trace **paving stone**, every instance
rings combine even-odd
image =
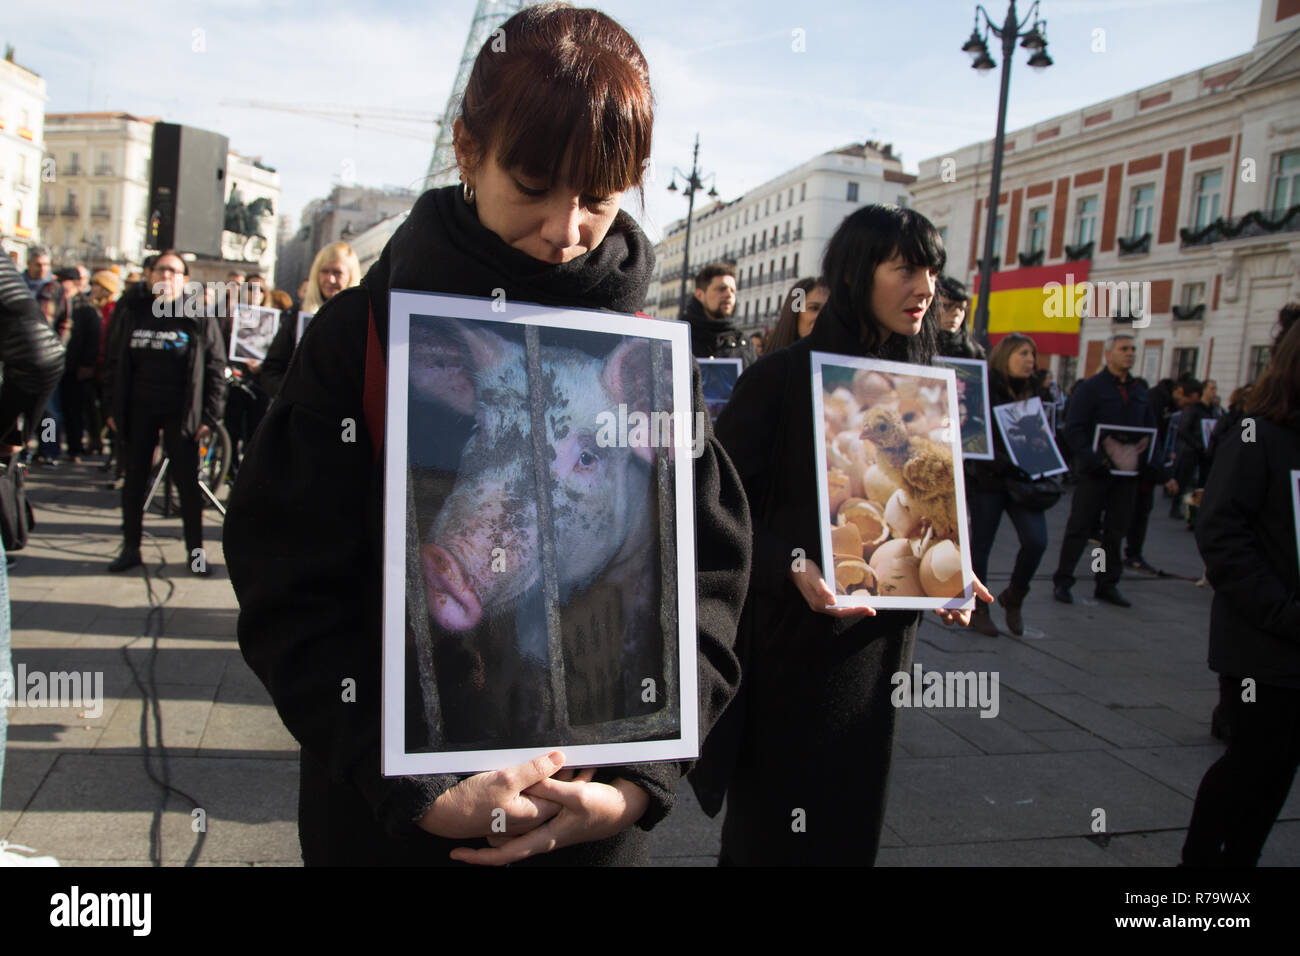
[[[162,725],[162,742],[173,756],[189,756],[199,746],[213,703],[211,694],[205,699],[192,699],[192,688],[178,688],[174,685],[159,685],[157,689]],[[132,694],[121,701],[96,744],[95,750],[126,748],[138,750],[141,746],[141,716],[144,706],[143,698],[137,694]],[[152,747],[158,746],[153,711],[150,707],[147,726],[148,739]]]
[[[199,746],[206,753],[219,751],[249,755],[257,751],[264,751],[296,760],[299,748],[298,743],[279,721],[268,721],[265,705],[215,702],[211,707]]]
[[[1097,735],[1118,746],[1125,747],[1159,746],[1173,743],[1168,737],[1123,717],[1123,712],[1113,710],[1079,694],[1046,694],[1038,696],[1037,701],[1048,709],[1085,730]]]
[[[1040,752],[1050,750],[1047,746],[1019,729],[999,716],[995,717],[983,717],[978,710],[959,710],[945,709],[928,711],[934,719],[986,754],[1003,754]]]
[[[1031,732],[1048,731],[1072,731],[1076,729],[1073,724],[1037,704],[1029,697],[1008,688],[1005,683],[1005,677],[1000,675],[1000,707],[999,718],[1006,720],[1010,725],[1022,731]]]
[[[876,860],[877,867],[924,867],[928,866],[963,867],[1033,866],[1038,867],[1121,866],[1121,861],[1110,859],[1090,840],[1079,837],[1066,839],[1022,840],[991,844],[986,843],[917,847],[881,847]]]
[[[910,846],[1003,841],[1089,835],[1094,808],[1106,809],[1108,830],[1139,830],[1183,825],[1192,805],[1189,800],[1105,752],[1082,752],[915,759],[895,762],[886,821]]]
[[[898,742],[910,756],[920,758],[973,755],[981,753],[977,747],[938,721],[926,711],[908,708],[900,710],[896,734]]]
[[[1080,729],[1053,731],[1036,731],[1030,732],[1030,736],[1041,742],[1050,749],[1059,752],[1072,752],[1084,750],[1101,750],[1110,749],[1111,745],[1103,739]]]

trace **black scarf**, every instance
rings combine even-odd
[[[501,288],[509,301],[634,313],[642,307],[654,261],[653,248],[630,215],[621,210],[600,245],[575,259],[559,265],[543,263],[514,248],[480,223],[473,207],[464,200],[460,185],[424,192],[362,282],[371,292],[399,289],[488,297]]]
[[[726,353],[730,350],[744,348],[749,341],[733,318],[714,319],[706,313],[701,302],[692,295],[681,315],[681,319],[687,322],[691,327],[692,350],[693,355],[707,357]]]

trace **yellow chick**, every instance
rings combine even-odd
[[[889,408],[872,408],[867,411],[860,437],[879,448],[876,465],[905,492],[910,503],[913,513],[928,520],[937,538],[953,538],[957,530],[954,469],[951,455],[947,450],[926,438],[910,434],[898,414]]]

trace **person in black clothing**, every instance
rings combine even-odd
[[[1184,375],[1176,382],[1171,379],[1163,379],[1147,391],[1157,421],[1156,460],[1162,461],[1169,438],[1168,431],[1173,414],[1184,410],[1201,398],[1202,386],[1189,375]],[[1143,553],[1150,515],[1153,509],[1155,488],[1158,483],[1153,475],[1139,480],[1133,517],[1125,537],[1125,567],[1154,574],[1161,573],[1147,561]],[[1172,501],[1170,516],[1176,518],[1181,517],[1179,500],[1176,496]],[[1174,494],[1185,489],[1178,481]]]
[[[690,324],[692,352],[696,358],[715,358],[738,357],[742,359],[742,370],[749,367],[757,358],[753,344],[734,321],[736,301],[736,268],[729,263],[714,263],[704,267],[696,276],[694,294],[680,315],[680,320]]]
[[[936,228],[915,210],[871,204],[848,215],[829,242],[823,270],[832,292],[810,335],[763,358],[742,375],[717,424],[718,437],[740,473],[754,517],[754,564],[739,642],[744,677],[741,693],[706,744],[692,782],[706,812],[717,814],[726,796],[721,865],[873,864],[877,851],[885,810],[897,710],[891,705],[892,675],[909,669],[920,616],[918,611],[835,606],[835,595],[810,555],[821,554],[810,353],[816,351],[928,364],[935,350],[934,283],[946,257]],[[970,612],[939,611],[943,619],[968,624]],[[806,830],[792,829],[794,807],[805,811]],[[993,598],[980,584],[975,589],[984,602]]]
[[[547,4],[526,7],[501,26],[507,53],[486,42],[473,66],[453,135],[463,186],[429,190],[419,199],[359,288],[339,292],[319,310],[252,445],[230,498],[223,543],[240,608],[238,637],[246,661],[267,687],[285,724],[301,744],[299,832],[306,865],[446,865],[450,863],[643,864],[648,860],[647,832],[667,814],[685,763],[663,762],[570,771],[556,753],[504,770],[474,774],[386,777],[381,773],[382,552],[385,479],[379,433],[340,443],[340,420],[366,425],[367,335],[387,344],[389,289],[409,289],[489,298],[502,289],[511,301],[632,313],[643,303],[653,265],[653,246],[619,204],[624,191],[639,185],[651,147],[652,104],[647,65],[633,38],[604,13]],[[700,728],[705,734],[740,683],[733,647],[749,566],[749,510],[737,475],[709,430],[694,466],[697,542],[696,591]],[[339,682],[347,675],[362,689],[355,703],[339,704]],[[502,845],[492,827],[495,809],[505,809],[508,841]],[[406,700],[420,699],[415,666],[410,665]],[[696,373],[693,406],[702,415],[705,407]]]
[[[1221,436],[1194,532],[1214,592],[1209,631],[1209,667],[1220,675],[1222,687],[1234,696],[1226,714],[1229,727],[1227,752],[1203,775],[1181,854],[1184,866],[1219,867],[1254,867],[1292,785],[1300,760],[1300,572],[1294,505],[1296,471],[1300,470],[1300,322],[1281,335],[1271,361],[1247,399],[1243,422]]]
[[[981,344],[971,341],[965,326],[969,297],[965,285],[954,278],[944,275],[937,280],[937,289],[939,324],[937,354],[963,358],[984,359],[987,353]]]
[[[1004,511],[1011,520],[1020,544],[1008,587],[997,596],[997,601],[1005,609],[1008,631],[1018,636],[1024,633],[1021,607],[1048,543],[1046,519],[1043,511],[1024,508],[1013,501],[1007,491],[1007,477],[1016,470],[1007,451],[1000,429],[993,427],[994,457],[993,461],[969,460],[963,464],[967,485],[967,505],[970,516],[972,569],[978,579],[987,580],[989,559],[997,530]],[[989,361],[989,415],[996,406],[1031,399],[1035,394],[1034,370],[1037,360],[1036,345],[1029,336],[1012,334],[1003,338],[994,349]],[[986,605],[977,603],[971,622],[971,629],[987,636],[999,634]]]
[[[1068,405],[1065,437],[1073,452],[1072,464],[1078,480],[1054,578],[1054,599],[1071,604],[1074,570],[1098,519],[1103,513],[1102,542],[1105,553],[1100,568],[1095,571],[1095,597],[1121,607],[1132,606],[1116,587],[1122,573],[1120,546],[1123,535],[1130,528],[1137,501],[1139,477],[1111,475],[1107,461],[1093,449],[1094,428],[1099,424],[1156,428],[1156,418],[1145,387],[1129,376],[1137,353],[1132,333],[1118,333],[1107,339],[1105,351],[1106,367],[1077,387]],[[1149,464],[1146,451],[1141,454],[1141,475],[1164,478],[1162,465]],[[1172,492],[1174,484],[1170,479],[1165,486]]]
[[[56,278],[62,286],[65,294],[65,307],[71,314],[71,331],[66,347],[67,353],[65,371],[60,384],[60,403],[63,415],[69,458],[72,463],[79,463],[83,454],[84,412],[87,396],[92,387],[98,355],[101,324],[101,316],[88,296],[81,291],[82,278],[78,270],[70,267],[58,270]]]
[[[179,254],[171,250],[158,254],[150,273],[156,295],[140,287],[121,299],[115,311],[115,350],[106,357],[106,388],[114,414],[108,421],[124,441],[123,549],[107,570],[120,573],[140,565],[144,501],[159,430],[163,432],[164,449],[170,460],[169,473],[180,498],[187,557],[191,572],[202,576],[210,573],[202,549],[202,504],[198,482],[198,445],[220,421],[225,401],[224,358],[217,319],[184,315],[186,264]]]

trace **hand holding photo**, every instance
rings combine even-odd
[[[1138,476],[1143,461],[1154,460],[1157,430],[1153,428],[1099,424],[1095,428],[1093,450],[1100,455],[1112,474],[1118,476]]]
[[[995,406],[994,413],[1003,441],[1014,464],[1035,479],[1067,472],[1068,468],[1057,446],[1041,398],[1036,397],[1022,401]]]
[[[385,547],[384,773],[470,773],[508,767],[562,746],[572,765],[692,758],[696,754],[693,494],[690,356],[685,329],[668,323],[511,303],[503,314],[488,300],[393,291],[390,329]]]
[[[950,370],[815,352],[811,353],[819,501],[822,524],[822,567],[831,571],[826,582],[835,588],[837,606],[917,609],[973,607],[973,592],[958,422],[956,375]]]

